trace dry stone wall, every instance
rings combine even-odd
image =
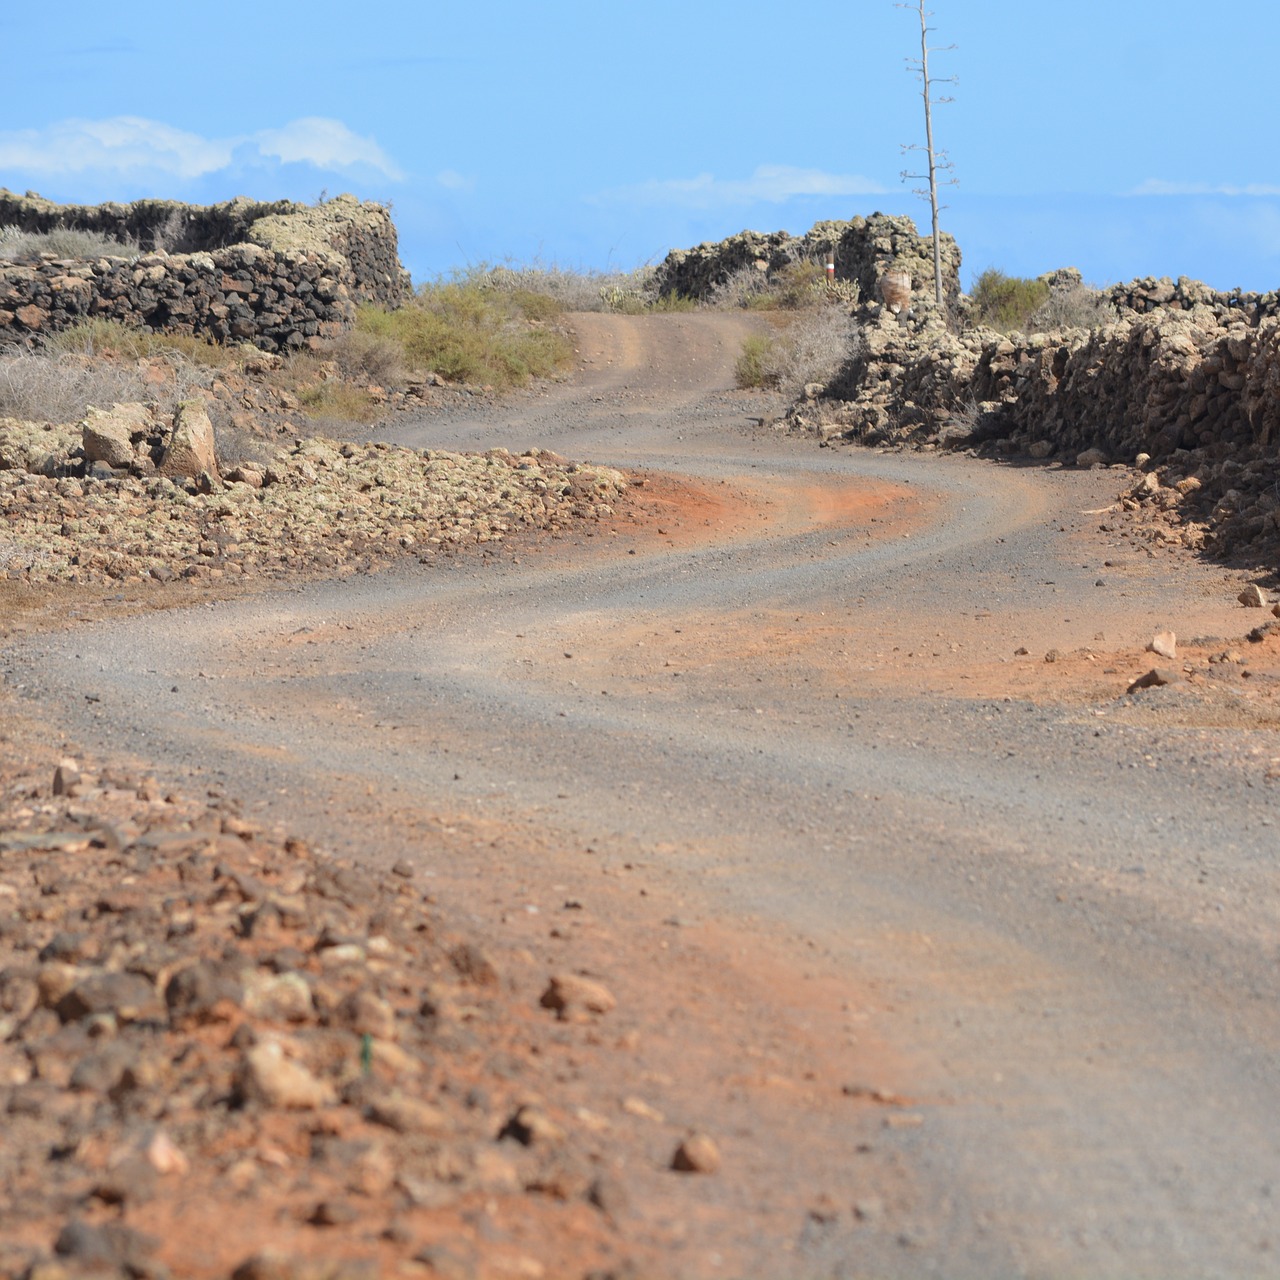
[[[268,352],[318,346],[353,320],[357,304],[399,305],[409,284],[400,263],[395,228],[386,209],[344,195],[317,207],[282,202],[261,205],[241,198],[219,206],[199,207],[147,200],[130,205],[64,206],[0,190],[0,224],[34,232],[69,226],[127,240],[152,250],[139,256],[122,245],[121,254],[91,261],[45,258],[33,264],[0,264],[0,342],[30,340],[97,316],[162,331],[202,335],[221,341],[250,341]]]
[[[979,445],[1003,456],[1023,456],[1083,465],[1113,462],[1150,468],[1142,485],[1125,500],[1158,509],[1183,543],[1229,552],[1280,544],[1280,326],[1275,295],[1219,294],[1193,281],[1145,281],[1114,287],[1107,296],[1123,308],[1119,321],[1098,328],[1004,335],[980,328],[951,333],[936,315],[905,323],[881,309],[865,308],[859,346],[821,395],[793,406],[790,426],[829,439],[935,447],[946,443]]]
[[[1240,290],[1216,291],[1203,283],[1186,277],[1172,278],[1145,277],[1113,286],[1103,294],[1121,314],[1131,311],[1142,315],[1160,310],[1189,311],[1197,307],[1209,307],[1220,320],[1229,320],[1232,314],[1254,322],[1264,317],[1280,315],[1280,290],[1258,295]]]
[[[772,274],[797,261],[834,262],[836,279],[857,282],[862,298],[875,299],[880,278],[888,270],[905,270],[911,277],[913,290],[921,300],[933,299],[934,275],[931,238],[921,236],[910,218],[877,213],[847,221],[823,221],[799,238],[783,231],[766,234],[746,230],[723,241],[671,252],[657,268],[655,283],[658,293],[707,300],[739,271],[753,269]],[[949,300],[959,299],[961,254],[952,236],[941,234],[944,292]]]

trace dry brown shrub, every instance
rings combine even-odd
[[[385,387],[400,386],[407,380],[408,374],[402,345],[390,337],[357,329],[349,329],[334,340],[328,352],[337,364],[344,378],[356,383],[373,384]]]
[[[39,262],[43,254],[54,258],[83,260],[110,257],[133,258],[141,252],[139,246],[135,241],[122,242],[97,232],[61,227],[45,232],[26,232],[16,227],[0,227],[0,259],[26,264]]]
[[[147,378],[137,359],[85,355],[68,351],[32,351],[20,348],[0,349],[0,416],[60,424],[78,422],[92,405],[103,409],[115,403],[136,402],[151,404],[160,414],[171,414],[183,400],[201,396],[209,403],[211,420],[223,411],[208,393],[215,371],[189,362],[176,352],[169,353],[163,363],[164,380],[158,383]]]
[[[798,396],[807,384],[828,382],[848,358],[857,339],[858,329],[854,317],[841,305],[826,305],[791,313],[792,318],[781,328],[750,335],[744,342],[736,370],[738,386],[776,388],[793,397]]]

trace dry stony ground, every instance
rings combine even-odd
[[[227,480],[158,475],[154,464],[79,476],[76,456],[82,429],[0,420],[0,426],[0,507],[5,525],[0,567],[11,582],[81,584],[183,579],[208,582],[316,571],[353,572],[411,552],[423,560],[461,545],[495,545],[521,530],[554,530],[569,521],[607,517],[628,485],[616,470],[583,466],[536,450],[518,457],[498,449],[481,456],[335,441],[312,436],[264,449],[265,461],[230,469]],[[163,426],[135,431],[139,459],[149,462],[148,449],[163,456]]]
[[[680,1098],[722,1087],[724,1066],[750,1041],[767,1040],[731,1089],[742,1127],[802,1103],[840,1125],[873,1124],[906,1101],[843,1075],[798,1028],[754,1026],[757,987],[788,981],[763,938],[749,961],[727,966],[709,928],[683,943],[660,887],[635,889],[631,862],[586,905],[567,898],[552,936],[579,944],[559,967],[508,941],[499,948],[439,911],[409,862],[370,872],[244,817],[243,796],[162,788],[137,760],[89,758],[0,689],[0,1276],[423,1277],[674,1277],[689,1216],[725,1223],[724,1266],[741,1266],[751,1229],[798,1234],[852,1208],[875,1220],[897,1184],[890,1172],[831,1193],[801,1180],[748,1208],[746,1183],[716,1175],[724,1133],[708,1136]],[[259,451],[258,467],[189,479],[159,474],[168,423],[143,414],[133,425],[134,461],[80,475],[81,427],[0,422],[0,638],[117,613],[182,606],[309,577],[369,572],[402,559],[514,557],[580,536],[669,537],[668,524],[704,524],[699,496],[651,475],[643,488],[615,470],[577,464],[543,451],[466,455],[298,436]],[[471,844],[508,838],[463,819],[425,834],[437,857],[462,860]],[[706,1002],[696,1050],[685,1033],[690,987]],[[606,988],[594,977],[604,956],[636,979]],[[525,834],[512,857],[562,857]],[[716,1189],[700,1200],[684,1190],[690,1179]]]
[[[328,1276],[381,1274],[395,1263],[411,1275],[638,1275],[613,1220],[621,1198],[590,1117],[577,1116],[569,1142],[564,1109],[519,1084],[501,1061],[527,1054],[528,1021],[550,1034],[604,1017],[614,997],[580,974],[502,973],[481,947],[451,934],[405,863],[380,880],[240,818],[235,797],[168,793],[126,765],[74,759],[6,699],[0,745],[0,1275]],[[138,437],[138,466],[78,475],[79,426],[0,422],[0,510],[3,521],[0,633],[58,625],[71,615],[189,603],[288,576],[362,572],[409,555],[492,554],[507,540],[622,517],[629,486],[622,474],[541,453],[462,455],[302,438],[265,450],[266,462],[239,482],[163,477],[146,460],[153,439]],[[715,1153],[674,1143],[669,1160],[699,1167]],[[501,1234],[486,1224],[502,1202],[515,1225]],[[528,986],[541,1000],[515,1002],[511,990]]]
[[[607,990],[581,960],[553,968],[509,942],[500,951],[441,914],[408,862],[370,873],[244,817],[240,796],[165,791],[135,761],[87,759],[4,697],[0,733],[0,1276],[340,1277],[386,1275],[643,1279],[676,1275],[681,1214],[786,1218],[798,1236],[840,1216],[873,1220],[890,1211],[899,1185],[891,1168],[840,1187],[780,1186],[768,1203],[745,1202],[717,1167],[725,1134],[700,1135],[697,1115],[664,1113],[662,1072],[651,1072],[644,1094],[612,1087],[650,1042],[679,1044],[688,1072],[722,1070],[718,1045],[751,1042],[752,982],[786,983],[763,941],[753,963],[726,972],[711,944],[679,944],[658,890],[638,914],[634,890],[610,883],[590,905],[566,899],[552,937],[595,937],[577,956],[611,954],[618,974],[639,944],[648,975]],[[97,478],[72,475],[78,429],[1,423],[0,634],[64,624],[70,616],[181,605],[301,575],[365,572],[398,558],[505,554],[573,528],[638,537],[692,500],[675,489],[639,490],[617,471],[576,465],[546,453],[462,455],[300,437],[271,452],[254,482],[189,483],[148,473],[144,437],[134,472]],[[732,1085],[743,1111],[756,1118],[796,1106],[866,1130],[915,1122],[908,1100],[863,1078],[851,1082],[795,1027],[771,1027],[770,1048]],[[1171,665],[1193,691],[1223,686],[1271,705],[1280,648],[1260,608],[1255,641],[1180,648]],[[964,675],[1033,697],[1076,697],[1108,665],[1105,653],[1023,654],[1019,667]],[[693,1043],[663,993],[700,985],[718,1012]],[[445,856],[493,833],[449,826],[426,836]],[[827,651],[819,629],[787,640],[816,654]],[[642,944],[607,929],[625,908]],[[1104,517],[1132,523],[1144,515],[1133,502]],[[876,1047],[864,1042],[860,1062],[875,1071]],[[687,1190],[719,1182],[718,1198]]]

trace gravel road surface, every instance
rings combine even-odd
[[[61,727],[102,748],[135,753],[175,776],[211,776],[352,853],[381,833],[372,861],[400,854],[399,810],[463,814],[611,866],[639,856],[653,893],[678,904],[682,930],[713,926],[742,957],[765,937],[788,959],[758,1020],[809,1016],[847,1076],[889,1100],[874,1127],[804,1121],[759,1138],[743,1214],[798,1168],[820,1188],[862,1162],[864,1198],[781,1239],[763,1222],[747,1239],[743,1276],[1267,1277],[1280,1269],[1280,1005],[1274,704],[1253,680],[1189,680],[1126,697],[1128,682],[1159,661],[1142,646],[1165,625],[1204,655],[1236,646],[1256,618],[1235,602],[1239,578],[1180,553],[1156,555],[1097,526],[1125,476],[995,464],[958,456],[877,454],[776,437],[767,400],[728,390],[744,320],[696,315],[580,318],[580,379],[474,412],[396,421],[386,438],[421,448],[545,447],[648,477],[654,527],[536,544],[512,558],[390,573],[23,640],[7,656],[11,676]],[[552,896],[566,875],[562,861],[502,863],[477,848],[471,865],[436,868],[446,897],[482,880],[508,902]],[[690,1226],[681,1263],[688,1275],[717,1274],[715,1229]]]

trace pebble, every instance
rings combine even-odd
[[[586,1199],[615,1224],[625,1213],[629,1205],[629,1196],[625,1185],[620,1178],[610,1173],[606,1172],[597,1175],[588,1188]]]
[[[460,977],[466,981],[479,986],[495,986],[499,980],[498,969],[486,951],[477,945],[469,942],[460,944],[450,950],[449,956],[451,964]]]
[[[630,1115],[657,1123],[665,1123],[665,1117],[663,1113],[638,1097],[630,1096],[623,1100],[621,1106],[623,1111]]]
[[[860,1198],[854,1202],[853,1209],[855,1215],[860,1221],[867,1222],[877,1221],[883,1217],[885,1209],[883,1200],[879,1196],[871,1195]]]
[[[302,974],[293,971],[275,974],[253,972],[245,978],[241,1006],[252,1016],[275,1022],[304,1022],[316,1016],[311,985]]]
[[[1127,692],[1131,693],[1150,688],[1164,686],[1180,682],[1183,678],[1182,673],[1171,668],[1153,668],[1133,681],[1127,688]]]
[[[721,1155],[715,1142],[704,1133],[692,1133],[677,1146],[671,1161],[671,1168],[677,1172],[711,1174],[718,1171],[721,1165]]]
[[[336,1226],[347,1226],[358,1220],[360,1213],[350,1201],[342,1200],[325,1200],[317,1204],[307,1220],[312,1225],[329,1227]]]
[[[389,1002],[366,989],[357,989],[343,999],[329,1020],[331,1024],[345,1028],[358,1035],[367,1035],[379,1040],[394,1041],[397,1037],[396,1012]]]
[[[316,1077],[305,1067],[286,1058],[279,1041],[268,1040],[245,1051],[236,1079],[237,1093],[246,1101],[287,1109],[312,1109],[334,1104],[337,1100],[336,1091],[331,1084]]]
[[[59,1017],[66,1022],[101,1013],[112,1013],[122,1023],[165,1017],[164,1010],[152,983],[137,974],[122,972],[98,972],[75,985],[53,1005]]]
[[[149,1269],[147,1259],[156,1249],[160,1242],[121,1223],[110,1222],[100,1226],[92,1225],[77,1217],[73,1217],[63,1226],[54,1243],[54,1251],[59,1256],[73,1259],[87,1266],[118,1266],[126,1268],[132,1273],[140,1272],[146,1274]]]
[[[380,1269],[374,1260],[308,1258],[274,1249],[263,1249],[245,1260],[232,1272],[232,1280],[379,1280]]]
[[[442,1244],[432,1244],[422,1248],[413,1256],[413,1261],[426,1269],[424,1274],[432,1280],[478,1280],[479,1274],[475,1258],[457,1248]]]
[[[605,1014],[616,1008],[616,1000],[607,987],[593,980],[574,974],[560,974],[552,977],[540,1000],[542,1007],[555,1010],[559,1019],[569,1021],[582,1019],[591,1014]]]
[[[446,1132],[451,1128],[448,1117],[441,1108],[396,1092],[371,1102],[365,1111],[369,1119],[402,1134],[438,1134]]]
[[[230,1010],[238,1008],[243,998],[243,990],[237,978],[224,966],[209,961],[198,961],[182,968],[171,977],[165,987],[164,996],[172,1019],[180,1025],[201,1025],[211,1022],[227,1020]]]
[[[499,1134],[499,1138],[509,1137],[526,1146],[554,1144],[563,1141],[565,1137],[564,1130],[541,1108],[531,1105],[523,1105],[511,1116]]]

